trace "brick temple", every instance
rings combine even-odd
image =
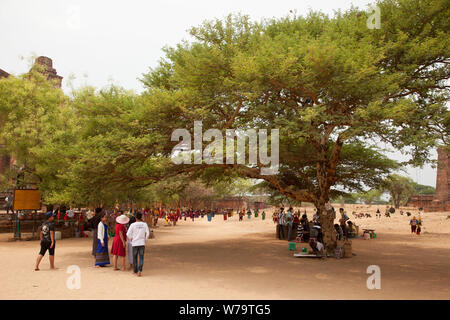
[[[420,208],[423,208],[425,212],[450,211],[450,160],[449,153],[441,146],[438,150],[438,163],[436,183],[436,191],[434,195],[414,195],[409,198],[407,205]]]
[[[443,148],[438,148],[438,164],[436,184],[436,191],[435,196],[428,210],[429,211],[450,211],[450,160],[449,153]]]
[[[41,57],[36,58],[35,63],[32,69],[36,67],[36,66],[40,66],[41,69],[37,69],[42,72],[46,75],[48,80],[53,81],[56,83],[56,87],[61,88],[62,81],[63,77],[59,76],[56,71],[57,70],[53,68],[53,63],[52,59],[49,58],[44,56],[39,56]]]

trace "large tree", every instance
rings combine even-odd
[[[386,0],[378,2],[382,14],[381,29],[367,29],[367,15],[355,8],[329,16],[314,11],[306,15],[251,23],[246,16],[230,16],[223,20],[209,21],[189,31],[193,39],[164,50],[166,54],[158,66],[142,77],[147,90],[141,95],[132,99],[133,107],[116,115],[114,109],[92,109],[97,118],[124,122],[103,133],[92,131],[85,137],[96,144],[93,153],[106,154],[101,160],[87,159],[89,180],[96,175],[106,183],[121,183],[139,187],[182,173],[188,175],[206,172],[209,177],[237,174],[246,178],[264,179],[269,187],[292,199],[314,203],[320,214],[326,245],[331,245],[332,218],[324,209],[329,198],[347,191],[360,191],[377,186],[398,164],[384,155],[381,145],[391,146],[410,156],[408,163],[416,165],[427,161],[430,150],[439,143],[448,144],[448,111],[445,105],[448,98],[449,56],[449,7],[447,1]],[[176,165],[169,160],[176,142],[171,141],[172,132],[178,128],[188,129],[192,134],[194,123],[201,119],[204,129],[217,128],[224,134],[226,129],[279,129],[280,168],[277,174],[261,175],[261,161],[254,165],[216,163],[186,164]],[[96,101],[92,95],[86,101]]]
[[[68,100],[61,90],[55,87],[54,83],[41,74],[38,69],[34,69],[28,73],[20,76],[11,76],[0,80],[0,139],[5,145],[0,151],[13,157],[15,164],[2,175],[3,188],[8,189],[17,187],[34,186],[39,186],[45,197],[54,191],[64,189],[64,183],[57,177],[67,165],[68,154],[64,153],[65,146],[70,146],[73,142],[73,135],[71,135],[72,121],[67,105]]]
[[[428,158],[430,149],[441,139],[448,143],[448,128],[442,126],[448,114],[445,104],[448,98],[447,81],[449,74],[448,2],[444,1],[383,1],[378,3],[383,16],[381,30],[368,30],[366,24],[367,15],[355,9],[329,17],[319,13],[310,13],[305,17],[290,17],[253,24],[244,16],[230,16],[224,21],[211,21],[191,30],[194,40],[166,50],[166,56],[159,66],[144,76],[144,82],[148,88],[149,111],[160,114],[157,124],[168,137],[174,128],[192,128],[194,120],[202,120],[204,128],[240,128],[278,128],[280,132],[280,174],[264,176],[260,174],[260,163],[256,166],[216,164],[203,166],[237,170],[242,176],[264,179],[271,187],[296,200],[313,202],[319,211],[325,234],[325,242],[329,243],[333,222],[323,208],[333,193],[346,189],[360,190],[364,187],[375,187],[396,164],[382,155],[378,146],[383,142],[410,155],[410,164],[421,164]],[[173,145],[166,139],[167,155]],[[185,170],[196,170],[191,166],[185,166]]]
[[[395,208],[399,208],[402,203],[406,203],[409,197],[414,194],[414,183],[412,179],[407,177],[401,176],[397,174],[391,174],[382,182],[381,186],[382,190],[386,191],[390,194],[392,203],[394,204]]]

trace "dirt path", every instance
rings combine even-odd
[[[204,220],[179,222],[176,227],[160,227],[155,230],[156,239],[148,240],[146,252],[143,278],[137,278],[129,272],[115,271],[111,268],[95,269],[90,252],[92,239],[64,239],[56,243],[56,265],[61,269],[50,272],[47,255],[41,264],[41,272],[33,271],[40,244],[35,241],[5,242],[12,235],[0,234],[0,252],[2,259],[0,278],[0,299],[450,299],[450,219],[446,219],[447,214],[423,214],[425,233],[420,236],[408,234],[408,217],[398,216],[379,219],[373,218],[356,220],[357,225],[375,227],[378,233],[377,239],[367,241],[360,239],[353,240],[353,250],[356,254],[354,258],[341,260],[331,259],[297,259],[288,252],[287,242],[274,239],[274,226],[271,220],[247,219],[240,223],[236,216],[225,222],[218,216],[211,224]],[[381,290],[367,290],[366,283],[368,276],[366,270],[369,265],[378,265],[381,269]],[[81,290],[69,290],[65,284],[69,276],[65,271],[69,265],[78,265],[81,271]]]

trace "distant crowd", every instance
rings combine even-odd
[[[277,226],[277,238],[283,240],[302,242],[307,242],[310,246],[314,254],[324,254],[324,246],[323,235],[318,211],[316,210],[310,222],[306,212],[306,209],[302,215],[300,210],[294,211],[291,206],[287,211],[282,207],[273,213],[273,221]],[[339,209],[340,215],[339,224],[334,224],[335,238],[337,240],[345,240],[356,237],[357,233],[357,227],[349,218],[343,208]],[[336,219],[335,210],[328,202],[326,208],[328,214],[333,214],[333,220]]]
[[[92,252],[95,267],[100,268],[110,265],[110,253],[113,257],[113,269],[126,271],[126,257],[128,256],[128,270],[132,270],[138,276],[142,276],[146,240],[153,235],[148,226],[156,227],[161,219],[166,226],[176,226],[177,221],[191,219],[194,223],[195,219],[202,219],[206,217],[209,222],[217,215],[222,216],[225,221],[236,213],[230,209],[197,209],[187,208],[168,209],[158,208],[132,212],[114,211],[109,212],[98,207],[94,212],[79,215],[78,222],[81,235],[87,237],[90,232],[92,236]],[[287,211],[282,207],[274,211],[272,218],[276,226],[277,239],[309,243],[313,254],[324,255],[324,243],[319,213],[316,209],[311,220],[309,220],[305,209],[302,214],[300,209],[295,212],[291,206]],[[50,263],[50,268],[55,270],[54,259],[56,242],[54,220],[61,217],[61,209],[47,212],[46,219],[42,225],[40,234],[41,248],[36,261],[35,271],[39,271],[39,265],[46,252],[49,251]],[[346,240],[358,236],[358,227],[352,222],[344,209],[339,209],[340,219],[334,225],[334,232],[333,236],[337,241]],[[266,214],[264,210],[260,213],[259,209],[237,210],[239,221],[243,221],[246,215],[248,219],[261,217],[261,221],[266,219]],[[419,214],[419,218],[413,217],[409,222],[412,233],[420,235],[423,223]],[[336,218],[335,208],[328,202],[325,207],[326,214],[333,215],[333,222]],[[75,218],[73,210],[64,211],[64,220],[68,217]],[[394,208],[387,206],[385,214],[386,218],[395,212]],[[108,247],[109,236],[114,238],[110,252]],[[354,218],[363,218],[362,214],[353,213]],[[379,208],[376,213],[376,218],[382,218]],[[119,257],[121,261],[121,269],[118,268],[118,261]],[[412,214],[407,212],[408,217]]]

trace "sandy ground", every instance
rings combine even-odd
[[[378,218],[353,219],[361,228],[368,227],[376,229],[379,238],[370,240],[353,239],[354,258],[344,259],[295,259],[288,250],[288,242],[275,239],[274,225],[270,213],[264,222],[261,217],[239,222],[236,215],[225,222],[220,215],[208,224],[206,217],[195,221],[181,221],[174,227],[165,227],[161,224],[154,230],[155,238],[147,242],[143,275],[140,279],[128,271],[113,271],[111,267],[100,269],[94,268],[91,253],[91,239],[64,239],[57,242],[56,251],[56,265],[59,270],[50,270],[47,254],[43,259],[40,272],[34,272],[34,263],[39,250],[39,241],[6,242],[11,234],[0,234],[1,271],[0,276],[0,299],[241,299],[450,299],[450,224],[449,213],[422,213],[424,228],[421,236],[410,234],[409,218],[396,212],[391,218]],[[369,290],[365,284],[369,275],[366,271],[369,265],[378,265],[381,270],[381,290]],[[81,271],[81,288],[73,290],[67,288],[66,281],[71,275],[65,272],[70,265],[78,265]],[[346,209],[350,216],[354,208],[347,204]],[[373,205],[368,211],[374,213],[377,207]],[[379,206],[383,213],[385,207]],[[310,207],[308,217],[312,216]]]

